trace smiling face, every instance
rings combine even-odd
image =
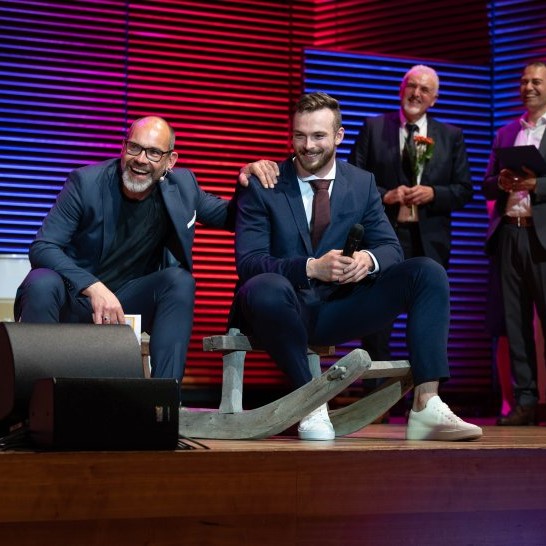
[[[520,83],[520,93],[521,99],[528,111],[531,120],[535,121],[546,112],[546,66],[538,65],[529,65],[524,70]]]
[[[153,186],[166,171],[174,166],[177,158],[176,152],[163,154],[159,161],[153,161],[148,158],[144,149],[137,155],[130,155],[127,150],[127,143],[125,142],[122,150],[121,161],[123,188],[124,193],[129,197],[139,199],[146,197],[151,191]],[[153,148],[162,152],[172,149],[175,142],[168,124],[163,119],[155,117],[147,117],[136,121],[131,127],[126,140],[138,145],[143,148]]]
[[[407,74],[401,84],[400,93],[401,107],[407,120],[413,123],[422,117],[435,103],[438,97],[438,82],[433,72],[417,68]]]
[[[292,142],[295,155],[296,170],[300,176],[307,176],[313,173],[319,177],[326,176],[334,164],[336,149],[343,139],[344,131],[341,127],[335,131],[335,117],[333,111],[328,108],[322,108],[311,112],[295,112],[293,120],[293,133]]]

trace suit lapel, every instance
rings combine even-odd
[[[385,143],[385,148],[392,151],[392,164],[400,185],[403,184],[408,185],[409,183],[402,169],[400,142],[400,115],[398,111],[396,111],[385,117],[385,138],[380,140]]]
[[[502,146],[511,146],[515,145],[516,138],[521,128],[521,124],[519,119],[514,121],[511,125],[509,125],[507,129],[508,139],[506,143],[502,142]]]
[[[183,254],[186,263],[189,267],[192,262],[191,255],[191,250],[192,246],[191,241],[186,241],[192,232],[187,225],[179,219],[192,218],[195,211],[188,209],[188,206],[184,204],[181,193],[181,188],[167,177],[164,181],[158,183],[167,211],[171,219],[177,235],[178,241],[180,242],[179,249]],[[192,202],[189,198],[187,202]]]
[[[438,136],[439,132],[439,126],[437,122],[428,116],[427,121],[427,137],[432,139],[435,143],[435,148],[432,156],[430,160],[425,163],[421,179],[421,183],[425,185],[433,185],[429,183],[430,178],[429,173],[431,167],[434,163],[435,156],[443,154],[443,150],[440,151],[438,148],[439,144],[439,140]]]
[[[293,218],[300,236],[305,246],[306,250],[309,255],[313,255],[313,251],[308,223],[296,173],[293,165],[293,161],[289,158],[281,167],[281,178],[282,182],[279,182],[279,190],[283,191],[286,197],[290,213]]]
[[[116,230],[116,225],[120,212],[122,196],[120,173],[120,164],[119,160],[112,163],[106,174],[106,178],[104,184],[104,189],[102,193],[103,207],[103,231],[101,256],[103,259],[112,246]]]
[[[347,192],[347,179],[342,174],[339,166],[339,162],[337,162],[336,171],[336,176],[330,199],[331,219],[331,223],[329,227],[336,224],[340,216],[344,213],[343,207],[344,199]],[[324,233],[327,234],[328,230]]]

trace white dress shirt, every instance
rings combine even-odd
[[[517,135],[514,146],[534,145],[538,149],[546,128],[546,113],[534,124],[527,121],[527,117],[525,114],[520,120],[521,128]],[[505,214],[514,217],[528,217],[532,216],[532,212],[530,196],[527,190],[510,192],[507,201]]]
[[[312,207],[314,192],[312,187],[309,182],[319,178],[315,175],[311,175],[303,178],[298,177],[298,181],[305,211],[308,225],[310,227],[312,216]],[[336,167],[335,162],[332,168],[325,177],[319,179],[332,180],[328,190],[330,197],[335,181]],[[374,264],[373,274],[380,272],[379,271],[379,265],[374,255],[369,251],[363,250],[360,252],[366,252],[371,258]],[[309,257],[308,261],[314,259]]]

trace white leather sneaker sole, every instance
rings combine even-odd
[[[418,412],[410,411],[406,433],[406,440],[428,440],[449,441],[472,440],[480,438],[483,433],[481,428],[476,425],[466,422],[454,414],[448,406],[442,402],[439,396],[434,396],[428,402],[426,407],[422,410]]]

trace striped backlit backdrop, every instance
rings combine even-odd
[[[194,169],[203,188],[229,198],[241,164],[260,158],[283,159],[289,151],[289,114],[292,101],[303,89],[325,89],[341,99],[348,134],[339,154],[344,158],[364,116],[396,108],[399,78],[410,64],[428,59],[442,77],[441,99],[432,114],[464,128],[477,192],[473,202],[454,217],[454,245],[451,266],[453,318],[450,352],[455,374],[452,389],[489,391],[489,349],[483,331],[484,289],[486,264],[482,249],[486,213],[479,191],[493,129],[520,110],[515,85],[524,60],[531,54],[544,56],[544,9],[540,0],[520,0],[477,3],[472,0],[450,0],[411,6],[402,0],[386,3],[375,0],[252,0],[216,2],[195,1],[59,0],[1,0],[0,9],[2,44],[0,59],[0,254],[24,254],[71,169],[117,155],[127,126],[139,115],[154,114],[166,116],[176,128],[181,164]],[[219,385],[220,361],[201,352],[201,337],[223,331],[235,281],[232,235],[199,227],[194,250],[197,302],[186,380],[187,385]],[[251,358],[244,377],[250,386],[278,384],[282,376],[262,357]],[[409,43],[402,30],[409,24],[415,31]],[[488,29],[494,58],[489,65]],[[399,330],[395,339],[396,350],[401,350]]]
[[[372,116],[399,109],[399,87],[403,76],[410,67],[419,63],[429,64],[437,70],[440,78],[440,98],[429,114],[438,119],[463,128],[473,177],[475,197],[463,210],[452,214],[453,240],[449,271],[452,316],[449,340],[449,353],[453,380],[446,386],[458,389],[465,388],[477,390],[489,387],[491,377],[490,354],[490,341],[483,328],[487,274],[487,260],[483,251],[484,238],[487,221],[484,202],[479,191],[490,148],[490,99],[489,72],[487,67],[385,56],[342,53],[320,50],[305,50],[305,85],[307,91],[324,90],[341,102],[346,136],[339,149],[339,157],[346,158],[366,116]],[[392,345],[394,356],[405,357],[405,321],[401,320],[395,326]]]

